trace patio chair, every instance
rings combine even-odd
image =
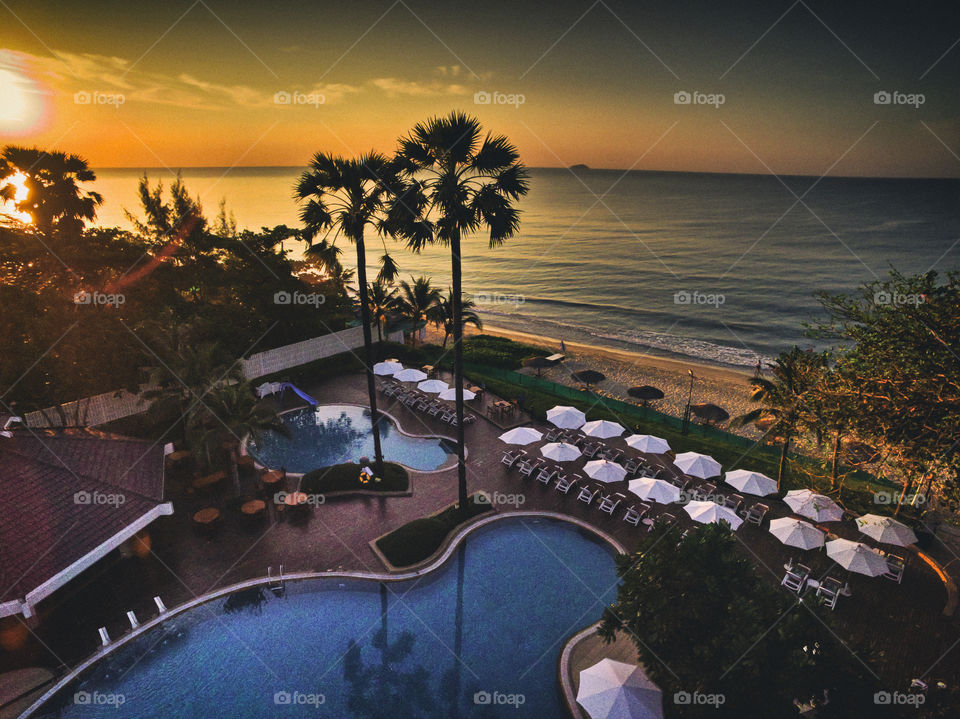
[[[464,417],[464,425],[469,425],[475,423],[477,419],[476,415],[471,413],[467,413]]]
[[[520,464],[520,471],[521,475],[530,477],[545,464],[543,460],[538,459],[536,460],[528,460]]]
[[[566,495],[577,485],[577,481],[580,479],[578,475],[574,474],[564,474],[559,476],[555,488],[557,491]]]
[[[449,423],[450,420],[456,416],[454,412],[448,410],[441,413],[439,417],[440,421]]]
[[[397,394],[400,388],[394,385],[386,385],[382,390],[384,395],[388,397],[392,397]]]
[[[561,430],[557,428],[551,429],[544,433],[544,438],[549,442],[554,442],[558,440],[561,434]]]
[[[585,444],[582,449],[582,454],[587,457],[592,458],[596,455],[600,448],[600,444]]]
[[[609,448],[604,450],[603,454],[603,458],[609,461],[617,462],[623,454],[622,450],[615,448]]]
[[[583,502],[589,505],[600,492],[599,488],[595,488],[588,486],[582,487],[578,496],[578,500]]]
[[[523,450],[518,450],[514,452],[508,451],[503,453],[501,460],[501,463],[511,469],[514,465],[524,454]]]
[[[416,411],[426,411],[432,406],[432,402],[426,399],[427,398],[422,398],[416,403],[414,407]]]
[[[785,575],[781,582],[781,586],[787,587],[790,591],[800,594],[805,587],[811,571],[809,567],[798,563],[793,569],[787,569]]]
[[[745,517],[745,521],[758,525],[761,525],[766,514],[769,510],[769,506],[758,502],[751,506],[747,512]]]
[[[608,495],[602,498],[600,505],[600,510],[612,516],[616,509],[625,498],[624,494],[618,493],[610,495]]]
[[[821,581],[816,592],[816,596],[822,599],[824,604],[832,610],[835,608],[838,599],[842,592],[843,587],[843,583],[839,580],[833,577],[828,576]]]
[[[664,472],[664,468],[656,468],[650,476],[653,478],[658,479],[662,476]]]
[[[559,468],[555,466],[552,467],[547,465],[540,470],[536,477],[537,481],[548,484],[558,476]]]
[[[427,414],[430,416],[436,416],[447,408],[434,402],[427,410]]]
[[[906,563],[904,558],[896,555],[888,554],[885,556],[887,563],[887,570],[882,576],[899,584],[901,583]]]
[[[405,405],[409,407],[414,407],[417,403],[421,401],[420,395],[415,393],[411,393],[404,402]]]
[[[733,494],[725,497],[723,502],[723,506],[727,507],[736,513],[742,504],[743,502],[743,497],[737,494]]]
[[[634,459],[630,459],[626,461],[624,466],[628,474],[632,475],[636,474],[639,470],[641,465],[639,460]]]
[[[633,506],[629,507],[624,515],[623,520],[624,521],[634,526],[638,526],[639,522],[646,516],[650,509],[650,504],[641,503],[637,506]]]

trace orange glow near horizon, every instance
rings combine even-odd
[[[7,215],[25,224],[31,224],[33,220],[32,216],[27,212],[19,211],[15,209],[15,203],[21,202],[27,198],[29,191],[26,183],[27,177],[22,172],[18,172],[2,181],[5,184],[11,184],[15,188],[14,201],[12,202],[7,201],[0,203],[0,213]]]

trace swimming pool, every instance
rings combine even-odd
[[[246,449],[261,465],[272,468],[284,468],[291,473],[303,473],[326,466],[357,460],[363,456],[373,457],[374,451],[369,409],[352,405],[319,405],[285,413],[280,417],[290,431],[291,437],[284,437],[276,433],[268,433],[262,440],[260,447],[249,441]],[[384,458],[416,470],[433,471],[455,460],[455,449],[448,440],[437,437],[413,437],[401,433],[392,419],[381,413],[381,441]]]
[[[387,583],[325,579],[288,582],[281,598],[265,588],[242,591],[191,609],[142,636],[98,664],[83,679],[63,689],[39,716],[64,719],[207,717],[419,718],[450,717],[564,717],[556,662],[565,640],[600,617],[604,606],[614,599],[617,580],[612,548],[590,532],[562,520],[526,517],[501,519],[471,533],[441,568],[418,579]]]

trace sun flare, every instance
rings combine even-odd
[[[21,222],[28,224],[33,223],[33,218],[29,213],[15,209],[15,204],[21,202],[27,198],[29,191],[26,183],[27,177],[23,172],[18,172],[0,182],[0,186],[9,184],[13,186],[14,190],[13,202],[7,201],[0,202],[0,214],[9,216]]]

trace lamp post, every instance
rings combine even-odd
[[[691,369],[687,371],[690,377],[690,381],[688,391],[688,399],[686,404],[682,427],[682,434],[684,435],[688,434],[688,430],[691,410],[692,392],[693,384],[695,377]]]

